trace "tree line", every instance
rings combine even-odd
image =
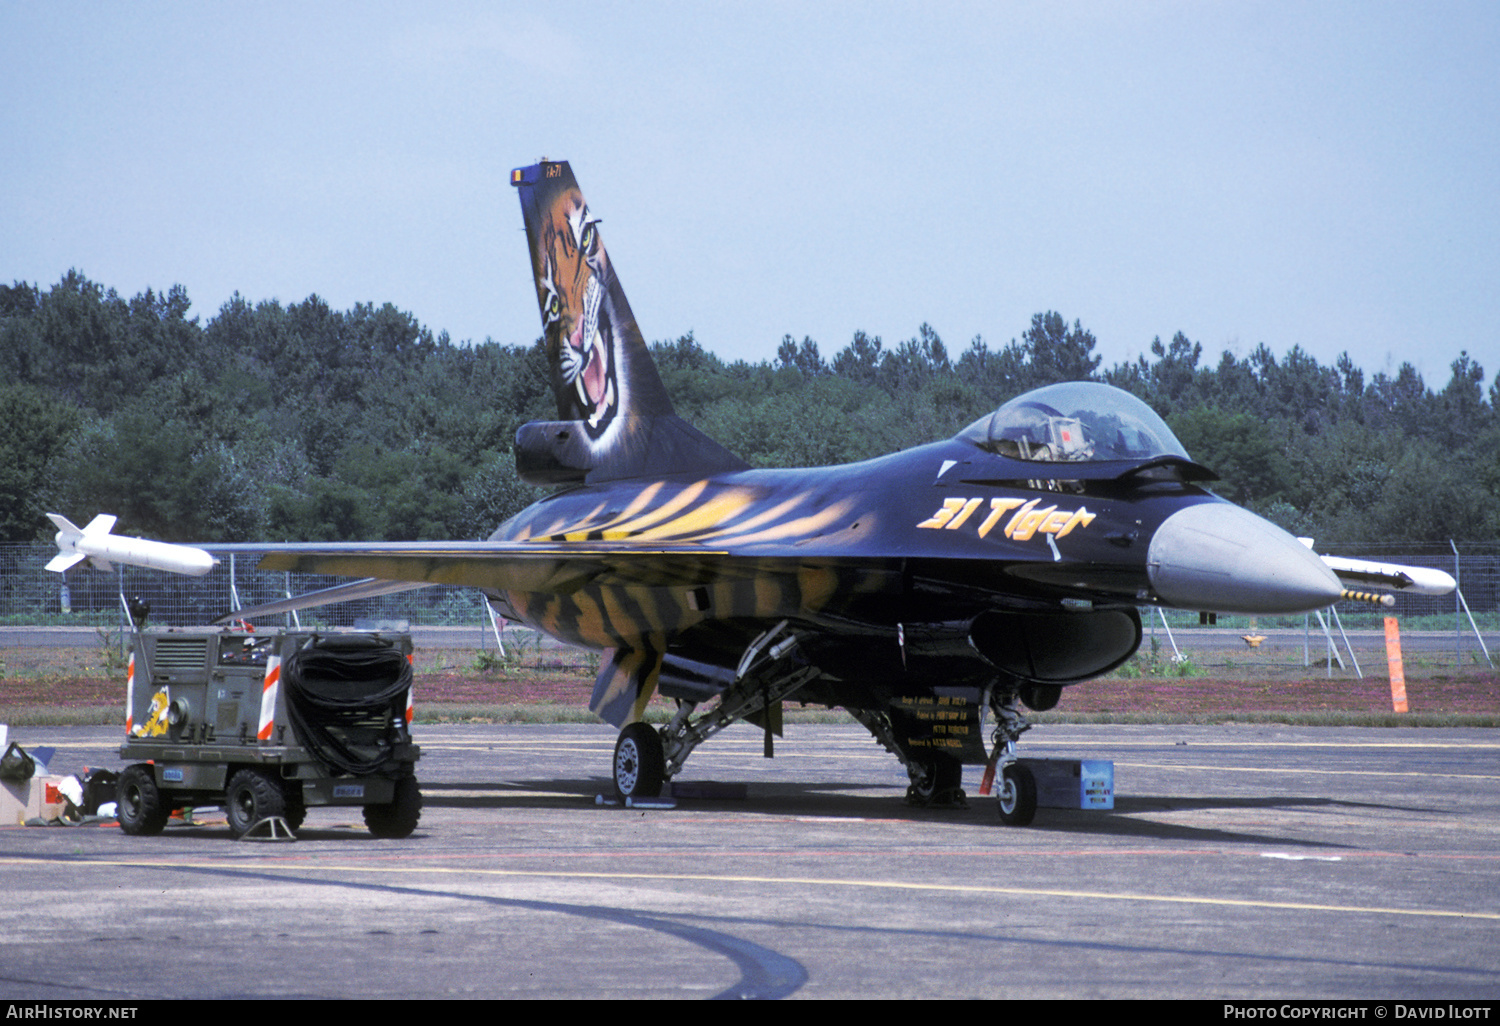
[[[516,479],[510,446],[521,423],[556,417],[540,344],[456,343],[389,304],[336,311],[316,295],[292,304],[233,297],[202,324],[182,287],[125,298],[75,271],[48,288],[18,281],[0,291],[0,540],[29,541],[51,537],[45,511],[62,512],[82,524],[99,511],[117,514],[123,531],[178,542],[477,539],[541,493]],[[893,346],[861,331],[828,359],[813,339],[784,337],[773,361],[725,363],[690,334],[651,347],[679,413],[755,466],[813,466],[857,460],[946,437],[1020,391],[1061,380],[1101,380],[1137,394],[1166,419],[1194,459],[1219,472],[1219,493],[1325,545],[1379,542],[1410,548],[1459,541],[1493,543],[1500,532],[1500,374],[1486,387],[1484,370],[1464,352],[1452,360],[1450,381],[1434,392],[1411,365],[1367,375],[1347,353],[1327,367],[1296,346],[1280,358],[1264,343],[1244,358],[1225,351],[1214,364],[1181,332],[1132,362],[1102,368],[1093,333],[1055,312],[1037,313],[1020,337],[996,348],[977,336],[955,357],[931,325]]]

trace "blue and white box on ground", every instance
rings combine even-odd
[[[1093,810],[1109,810],[1114,808],[1113,761],[1101,760],[1023,759],[1022,763],[1031,770],[1037,785],[1037,803],[1039,807]]]

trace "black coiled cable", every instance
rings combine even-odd
[[[406,740],[404,718],[407,694],[412,684],[412,666],[399,650],[378,638],[363,636],[333,636],[316,639],[287,658],[282,668],[282,681],[286,687],[288,716],[302,744],[331,766],[354,776],[377,772],[393,759],[393,744]]]

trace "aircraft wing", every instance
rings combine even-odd
[[[258,569],[353,577],[359,580],[236,611],[223,617],[249,619],[436,585],[566,595],[590,585],[694,588],[717,583],[793,575],[812,566],[827,567],[840,563],[838,556],[784,552],[753,554],[693,544],[644,545],[638,541],[557,544],[543,541],[495,542],[297,543],[268,546],[218,546],[263,554]]]
[[[700,585],[734,573],[726,563],[729,552],[695,545],[663,546],[603,542],[588,546],[522,542],[418,543],[352,543],[278,547],[266,552],[259,565],[261,569],[337,575],[414,583],[567,594],[589,584]]]

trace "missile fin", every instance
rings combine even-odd
[[[45,514],[60,530],[81,535],[82,531],[66,517],[60,514],[52,513]]]
[[[110,534],[117,520],[117,516],[106,514],[98,514],[83,530],[83,534],[89,536]]]
[[[87,557],[81,553],[60,552],[45,566],[46,570],[62,573],[76,565]]]

